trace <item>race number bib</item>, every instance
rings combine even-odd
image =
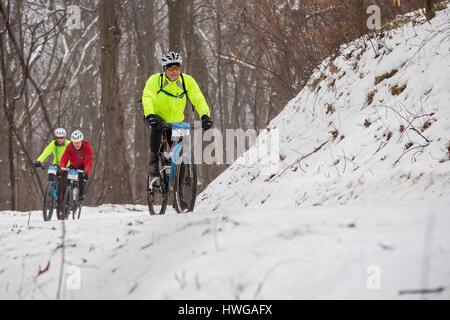
[[[48,170],[48,174],[51,174],[56,175],[57,173],[57,167],[55,166],[49,166]]]
[[[177,137],[186,136],[190,135],[190,133],[189,129],[172,129],[172,138]]]
[[[71,180],[78,180],[78,174],[77,170],[70,170],[69,169],[67,178]]]

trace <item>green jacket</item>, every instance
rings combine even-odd
[[[148,80],[144,89],[142,98],[142,102],[145,116],[152,114],[158,114],[164,121],[169,123],[174,122],[180,122],[184,120],[184,111],[186,103],[186,94],[183,95],[183,88],[181,75],[176,81],[171,81],[164,72],[162,78],[160,73],[152,75]],[[194,78],[187,74],[183,74],[187,94],[191,102],[194,106],[200,117],[205,114],[210,116],[210,110],[202,93]],[[162,82],[162,89],[168,93],[177,97],[168,96],[165,92],[160,91],[161,87]]]
[[[61,158],[67,146],[69,145],[70,141],[66,139],[64,145],[60,146],[56,146],[56,140],[54,140],[46,147],[42,153],[37,159],[36,161],[43,163],[52,152],[54,157],[53,161],[53,165],[57,165],[59,166]]]

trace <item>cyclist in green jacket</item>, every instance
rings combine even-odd
[[[69,145],[70,141],[66,139],[66,133],[65,129],[61,128],[57,128],[54,132],[55,139],[46,147],[40,156],[39,156],[34,164],[35,167],[41,167],[43,162],[46,160],[49,155],[53,153],[54,158],[53,159],[53,165],[59,166],[61,158],[67,146]]]
[[[163,72],[152,75],[148,80],[144,89],[142,99],[144,113],[152,129],[150,135],[150,175],[153,177],[159,177],[158,160],[158,154],[160,146],[162,132],[160,126],[162,121],[169,123],[174,122],[180,122],[184,120],[184,111],[187,97],[194,106],[202,121],[202,126],[204,130],[208,130],[212,125],[210,118],[210,111],[205,99],[197,83],[192,76],[181,73],[182,58],[179,53],[174,52],[170,52],[162,56],[161,61]]]
[[[53,154],[53,165],[59,167],[61,159],[67,147],[70,143],[70,141],[66,139],[66,133],[65,129],[61,128],[57,128],[54,132],[55,139],[46,147],[42,153],[37,159],[34,165],[36,168],[41,167],[43,162],[47,159],[50,154]],[[63,180],[61,175],[58,169],[58,198],[60,202],[60,208],[62,208],[63,188],[65,184]]]

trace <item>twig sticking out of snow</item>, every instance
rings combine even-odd
[[[272,177],[271,178],[272,181],[277,178],[281,176],[285,172],[289,169],[298,164],[305,159],[311,155],[319,151],[324,145],[330,141],[330,139],[326,140],[328,141],[323,142],[320,146],[316,147],[313,151],[308,154],[303,156],[299,158],[293,163],[286,168],[279,174]]]

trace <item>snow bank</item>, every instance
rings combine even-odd
[[[414,21],[374,39],[365,36],[341,48],[342,54],[334,59],[330,58],[324,61],[301,92],[285,108],[258,137],[257,144],[249,153],[267,143],[264,139],[270,134],[269,130],[278,129],[280,134],[279,169],[267,174],[262,173],[267,159],[263,158],[257,166],[234,164],[207,187],[198,198],[198,208],[214,211],[221,208],[290,207],[333,204],[343,204],[356,201],[383,201],[448,197],[450,189],[450,73],[449,8],[442,11],[429,23],[413,14],[408,15]]]

